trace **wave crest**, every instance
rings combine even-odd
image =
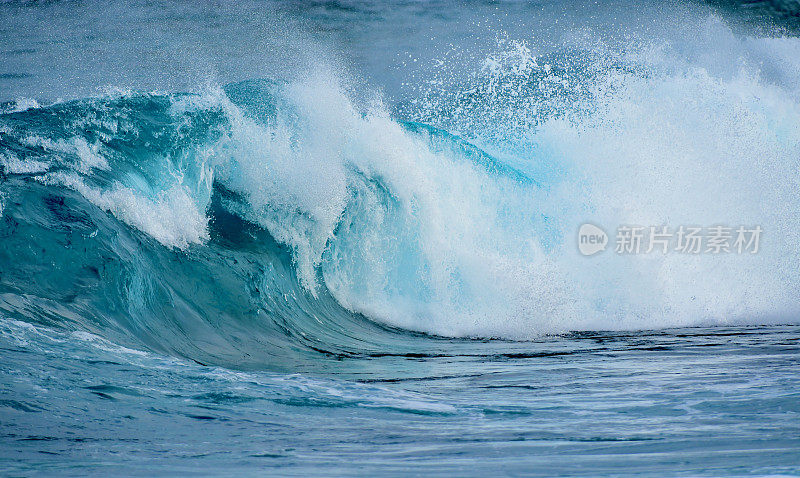
[[[557,68],[557,58],[526,61],[523,69],[515,59],[531,52],[518,48],[490,64],[489,80],[517,91],[506,111],[511,119],[537,84],[559,75],[582,86],[546,97],[554,105],[509,126],[504,138],[499,96],[488,98],[493,117],[489,134],[447,115],[437,126],[395,120],[379,102],[358,109],[335,76],[320,74],[298,83],[253,80],[195,94],[121,96],[77,101],[3,114],[0,135],[4,204],[3,233],[11,247],[4,257],[2,309],[23,318],[67,323],[204,360],[209,356],[258,363],[296,348],[343,355],[394,344],[394,333],[380,324],[438,335],[524,339],[572,330],[671,327],[712,322],[782,320],[796,311],[797,275],[786,259],[797,257],[796,160],[800,151],[800,111],[795,94],[744,69],[724,78],[704,69],[654,69],[648,66],[624,67],[617,60],[575,70]],[[581,257],[572,241],[579,225],[588,219],[612,228],[620,224],[760,223],[770,237],[757,257],[656,255]],[[78,277],[73,285],[58,276],[66,271]]]

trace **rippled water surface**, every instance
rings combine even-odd
[[[342,358],[324,374],[277,374],[265,372],[236,372],[125,349],[85,333],[57,334],[19,323],[3,321],[3,460],[5,472],[90,473],[169,473],[201,470],[211,474],[260,470],[344,474],[382,471],[398,473],[494,473],[499,467],[508,473],[545,476],[614,474],[659,475],[666,469],[673,475],[765,475],[798,473],[798,327],[686,329],[630,334],[582,333],[528,343],[435,341],[430,354]]]

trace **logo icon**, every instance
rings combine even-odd
[[[581,254],[585,256],[590,256],[602,251],[605,250],[608,243],[608,235],[599,227],[589,223],[581,225],[578,232],[578,248]]]

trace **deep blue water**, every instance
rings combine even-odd
[[[3,466],[6,474],[113,474],[187,473],[222,474],[267,472],[293,474],[489,474],[500,472],[516,475],[653,475],[690,476],[795,475],[800,437],[798,384],[798,327],[749,327],[677,330],[629,334],[582,333],[524,343],[430,340],[428,355],[356,356],[330,361],[315,373],[241,372],[125,349],[85,333],[60,334],[38,330],[24,323],[3,323]]]
[[[681,2],[243,2],[239,4],[135,1],[101,5],[78,2],[0,2],[0,475],[277,474],[281,475],[792,476],[800,475],[800,277],[796,265],[800,256],[800,45],[794,20],[771,7]],[[764,232],[757,252],[618,254],[610,247],[591,258],[579,254],[577,231],[587,221],[613,233],[618,226],[758,226]]]

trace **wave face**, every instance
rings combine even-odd
[[[13,317],[90,330],[108,337],[204,360],[258,363],[282,349],[354,353],[395,339],[385,326],[443,336],[527,339],[543,334],[582,330],[648,329],[713,323],[783,321],[797,312],[798,176],[796,160],[800,155],[800,103],[791,77],[777,73],[766,79],[747,66],[721,73],[675,64],[675,52],[662,45],[611,54],[596,47],[561,51],[539,58],[523,43],[503,40],[478,72],[455,87],[426,90],[412,122],[399,121],[378,101],[360,107],[347,95],[347,84],[325,69],[298,82],[252,80],[190,94],[121,94],[47,105],[27,104],[3,115],[0,136],[3,205],[2,310]],[[574,239],[578,225],[588,220],[602,225],[759,224],[766,233],[758,255],[604,255],[589,259],[579,256]],[[736,40],[723,24],[711,19],[701,26],[706,35],[725,38],[747,52],[776,51],[780,55],[800,48],[796,40]]]

